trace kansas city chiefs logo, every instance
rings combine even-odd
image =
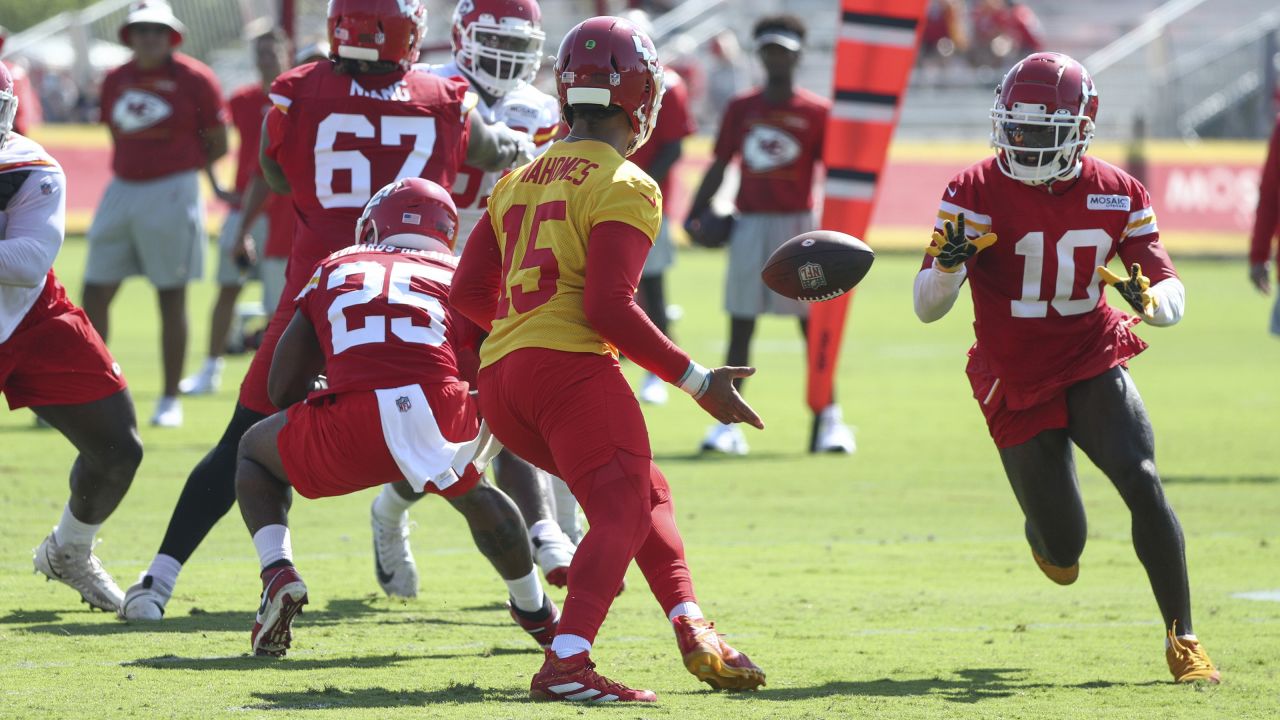
[[[156,94],[135,88],[131,88],[123,92],[114,105],[112,111],[112,123],[121,133],[134,133],[153,127],[171,116],[173,112],[171,105],[164,99]]]
[[[781,129],[768,125],[757,124],[751,127],[744,138],[742,154],[745,165],[751,172],[762,173],[788,166],[796,161],[801,151],[801,144],[793,135]]]

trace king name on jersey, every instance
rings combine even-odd
[[[397,102],[408,102],[412,99],[410,93],[407,81],[403,79],[385,88],[377,89],[367,89],[361,86],[356,80],[352,79],[349,95],[357,97],[365,97],[379,100]]]

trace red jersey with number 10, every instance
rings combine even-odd
[[[482,334],[474,324],[448,306],[448,294],[458,259],[449,254],[405,249],[381,245],[354,245],[322,259],[296,300],[297,310],[313,324],[325,354],[328,389],[324,394],[392,388],[410,384],[431,384],[473,380],[476,346]]]
[[[268,146],[265,153],[279,164],[291,186],[298,225],[291,257],[303,269],[352,242],[356,221],[373,192],[402,177],[422,177],[450,189],[465,158],[470,133],[467,118],[471,103],[465,81],[441,78],[419,69],[372,75],[350,75],[337,72],[335,63],[322,61],[291,69],[274,80],[269,95],[275,107],[267,115]]]
[[[991,231],[999,240],[967,262],[967,271],[974,304],[976,344],[970,355],[985,362],[995,376],[1003,380],[1013,408],[1030,405],[1044,392],[1100,374],[1146,348],[1129,330],[1135,318],[1108,305],[1096,268],[1119,254],[1126,268],[1137,261],[1153,284],[1176,276],[1172,262],[1161,244],[1149,193],[1135,178],[1105,162],[1086,155],[1080,177],[1072,183],[1057,183],[1051,192],[1009,178],[998,169],[994,156],[969,167],[953,179],[943,194],[935,228],[963,212],[969,238]],[[925,267],[932,266],[932,258],[926,257]]]

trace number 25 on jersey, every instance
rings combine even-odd
[[[326,284],[328,290],[340,289],[352,276],[359,276],[362,283],[340,291],[326,311],[332,331],[333,354],[337,355],[352,347],[366,344],[387,342],[388,325],[392,336],[406,343],[440,346],[445,342],[445,309],[436,297],[413,290],[410,285],[415,278],[436,282],[448,287],[452,279],[452,271],[416,263],[396,262],[391,265],[389,280],[386,266],[380,262],[361,260],[341,264],[330,272]],[[349,318],[347,312],[358,313],[357,309],[378,299],[385,298],[385,303],[391,305],[406,305],[424,310],[427,322],[426,326],[414,324],[414,318],[401,316],[388,319],[387,315],[373,314]],[[315,288],[310,282],[302,295]]]

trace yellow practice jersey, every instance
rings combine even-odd
[[[567,351],[617,355],[617,351],[588,323],[583,306],[588,240],[592,227],[607,222],[622,222],[637,228],[653,241],[660,227],[662,200],[658,186],[648,175],[604,142],[586,140],[571,142],[559,141],[533,163],[514,170],[496,183],[487,210],[503,257],[500,295],[491,333],[480,348],[482,368],[518,349],[532,347]]]

